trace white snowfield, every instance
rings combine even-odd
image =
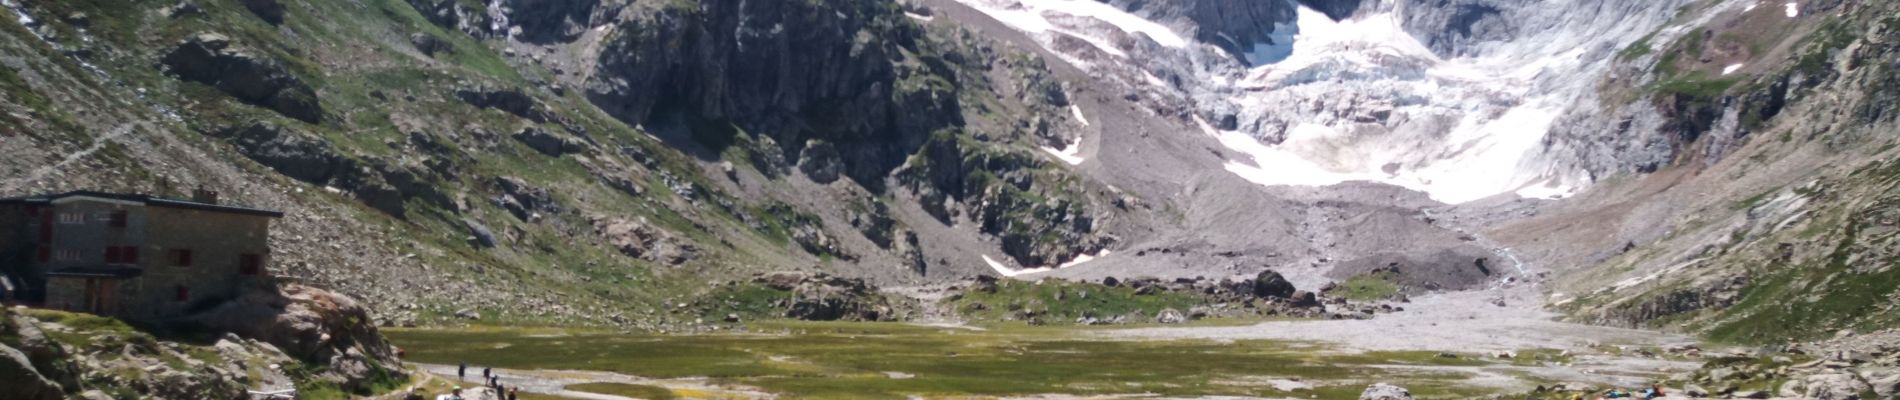
[[[1079,254],[1073,260],[1062,263],[1055,267],[1044,267],[1017,269],[1009,267],[985,254],[980,256],[987,265],[1000,275],[1012,278],[1023,275],[1053,271],[1059,269],[1065,269],[1081,265],[1098,258],[1108,256],[1112,253],[1107,250],[1102,250],[1097,254]]]

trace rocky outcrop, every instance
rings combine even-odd
[[[284,21],[286,10],[284,5],[278,0],[240,0],[243,6],[261,19],[274,25],[281,25]]]
[[[1784,384],[1780,391],[1781,396],[1785,397],[1818,400],[1871,400],[1861,395],[1873,392],[1873,387],[1853,372],[1837,372],[1811,375],[1804,379],[1792,380]]]
[[[449,210],[456,210],[453,202],[438,183],[448,165],[397,164],[378,159],[362,161],[343,155],[333,146],[322,139],[292,128],[264,121],[246,125],[226,127],[207,133],[230,142],[246,157],[293,179],[320,186],[332,186],[349,191],[362,203],[385,213],[399,217],[406,215],[408,200],[418,200]]]
[[[825,274],[790,271],[781,271],[755,275],[751,282],[773,290],[790,293],[790,298],[772,306],[784,310],[784,317],[801,320],[824,321],[890,321],[898,318],[890,301],[862,279],[849,279]]]
[[[491,198],[491,202],[507,211],[523,222],[536,222],[545,217],[561,213],[564,208],[555,201],[551,193],[546,189],[530,185],[528,181],[515,177],[496,177],[495,182],[498,193]]]
[[[508,113],[538,123],[545,123],[557,120],[557,115],[538,100],[524,92],[512,89],[486,86],[476,86],[456,90],[456,96],[466,103],[479,108],[493,109]]]
[[[599,48],[599,59],[586,84],[587,99],[629,125],[653,122],[665,114],[692,120],[728,122],[752,134],[773,137],[778,143],[801,144],[816,138],[831,143],[842,157],[845,175],[874,188],[934,131],[962,123],[950,64],[961,58],[924,45],[923,33],[892,2],[860,0],[794,1],[703,0],[692,6],[653,9],[628,8]]]
[[[399,365],[392,346],[384,341],[367,309],[349,297],[316,288],[291,285],[286,287],[254,290],[233,300],[187,319],[186,323],[268,343],[288,355],[308,364],[326,367],[320,377],[353,392],[372,379],[372,375],[400,373],[388,368]]]
[[[586,143],[580,140],[567,135],[552,133],[534,126],[524,128],[511,137],[516,140],[544,155],[552,157],[558,157],[567,154],[582,152],[586,147]]]
[[[317,185],[327,185],[335,178],[354,169],[356,165],[354,161],[339,154],[337,150],[327,142],[271,122],[260,121],[247,125],[227,127],[211,134],[229,140],[247,157],[290,178]]]
[[[809,178],[815,182],[825,184],[838,180],[844,168],[838,150],[828,142],[821,140],[813,140],[808,142],[799,155],[798,164],[799,169]]]
[[[432,34],[426,33],[415,33],[410,36],[410,43],[420,52],[426,55],[434,56],[440,53],[450,53],[454,51],[454,47],[452,43]]]
[[[24,400],[58,400],[64,397],[63,390],[60,385],[45,377],[35,369],[31,360],[23,352],[0,343],[0,387],[5,387],[9,397]]]
[[[519,30],[511,30],[513,39],[531,43],[550,43],[571,41],[592,26],[592,18],[600,4],[600,0],[504,0],[490,3],[492,7],[500,7],[490,12],[496,12],[507,16],[507,21],[513,24]]]
[[[457,0],[408,0],[409,4],[431,22],[441,27],[460,31],[474,37],[481,38],[489,37],[493,27],[493,17],[486,10],[470,8]]]
[[[310,123],[317,123],[323,116],[316,91],[276,62],[232,46],[230,38],[214,33],[199,33],[179,42],[162,60],[169,73],[181,79],[210,85],[240,101],[274,110],[285,116]]]
[[[899,181],[918,194],[926,210],[941,221],[953,224],[951,206],[966,208],[982,233],[999,237],[1004,253],[1026,267],[1056,264],[1101,249],[1114,239],[1095,234],[1096,217],[1086,196],[1061,183],[1041,180],[1050,166],[1036,155],[1014,150],[996,148],[963,140],[947,133],[932,137],[912,163],[898,172]]]
[[[623,255],[668,265],[679,265],[698,257],[698,247],[678,239],[671,234],[650,225],[643,219],[637,221],[614,218],[596,218],[593,222],[596,232]]]

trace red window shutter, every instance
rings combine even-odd
[[[38,247],[37,252],[37,256],[38,262],[44,263],[50,261],[52,256],[51,247],[43,245]]]
[[[121,262],[127,264],[137,264],[139,261],[138,253],[139,254],[138,247],[134,246],[124,246],[121,251]]]
[[[104,253],[105,263],[110,264],[117,264],[121,262],[121,255],[120,248],[116,246],[107,246]]]
[[[176,301],[181,302],[188,301],[190,297],[189,288],[183,285],[178,285],[176,288]]]
[[[49,211],[42,211],[40,221],[39,234],[41,242],[49,242],[52,240],[53,226],[53,219],[54,213]]]

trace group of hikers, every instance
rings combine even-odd
[[[1637,394],[1619,389],[1611,389],[1594,398],[1597,400],[1612,399],[1630,399],[1637,398]],[[1663,388],[1659,385],[1652,385],[1640,393],[1641,398],[1645,400],[1651,400],[1661,398],[1666,396]],[[1578,393],[1572,395],[1571,400],[1585,400],[1584,393]]]
[[[519,386],[513,387],[505,387],[501,382],[500,376],[488,368],[484,367],[481,372],[482,379],[485,385],[495,393],[498,400],[518,400]],[[450,393],[437,396],[435,400],[467,400],[461,395],[464,389],[459,385],[454,387]],[[468,363],[460,363],[457,368],[457,374],[458,380],[467,381]],[[411,398],[418,399],[421,397],[412,392]]]

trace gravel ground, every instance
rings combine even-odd
[[[1370,320],[1274,321],[1249,326],[1157,328],[1104,331],[1103,336],[1144,339],[1191,339],[1236,340],[1259,339],[1309,341],[1331,344],[1344,351],[1439,351],[1494,354],[1532,349],[1558,349],[1573,353],[1571,365],[1517,368],[1552,381],[1634,386],[1671,373],[1697,368],[1696,362],[1608,354],[1599,346],[1621,346],[1625,348],[1657,348],[1696,343],[1694,338],[1667,333],[1556,322],[1556,314],[1541,310],[1537,288],[1532,285],[1517,285],[1496,289],[1435,294],[1414,298],[1411,303],[1400,304],[1406,311],[1384,314]],[[1505,306],[1497,306],[1494,301],[1503,299]]]
[[[607,372],[564,370],[523,370],[494,368],[491,372],[500,376],[501,383],[507,387],[518,387],[524,392],[547,394],[579,399],[616,400],[631,399],[626,397],[566,390],[565,386],[586,383],[615,383],[645,385],[713,394],[722,399],[771,399],[777,396],[750,388],[714,385],[706,378],[654,379]],[[456,376],[457,365],[411,364],[419,370],[451,380]],[[470,366],[467,377],[461,382],[464,387],[484,386],[478,366]]]

